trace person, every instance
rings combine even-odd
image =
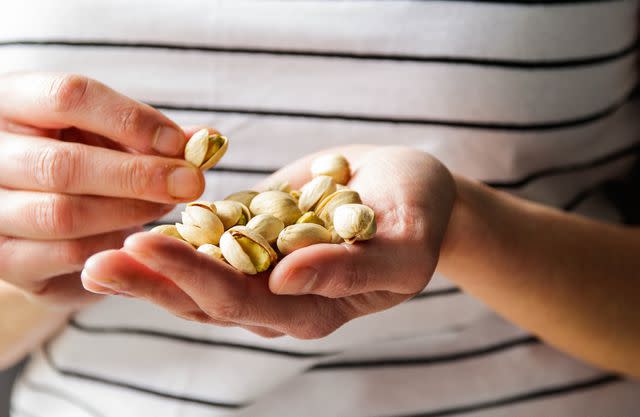
[[[639,102],[634,93],[638,2],[634,0],[521,2],[413,1],[200,1],[54,2],[28,0],[3,4],[0,19],[0,195],[1,356],[4,367],[31,353],[30,362],[17,381],[11,407],[13,416],[435,416],[632,415],[638,410],[640,329],[640,232],[623,223],[598,186],[628,174],[638,154]],[[167,237],[139,232],[144,224],[177,221],[175,205],[202,197],[213,201],[240,189],[262,189],[269,181],[287,180],[296,188],[309,179],[309,160],[324,151],[346,154],[355,172],[350,184],[377,213],[377,238],[359,245],[318,245],[302,249],[281,260],[270,273],[251,279]],[[204,175],[181,158],[186,139],[201,126],[210,126],[230,137],[231,148],[219,166]]]

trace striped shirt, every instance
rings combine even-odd
[[[208,173],[206,198],[219,199],[233,191],[245,189],[297,157],[326,147],[356,143],[406,145],[432,153],[452,170],[529,199],[612,222],[620,221],[619,215],[599,191],[602,184],[625,175],[636,160],[640,149],[640,102],[635,96],[639,0],[474,1],[470,0],[155,0],[111,0],[50,2],[43,0],[20,0],[0,5],[0,71],[41,70],[83,73],[158,108],[181,124],[213,125],[232,139],[232,146],[218,168]],[[355,320],[322,340],[264,339],[240,329],[214,327],[185,321],[142,301],[112,297],[77,314],[64,331],[35,352],[17,384],[12,406],[14,417],[231,416],[475,416],[631,416],[640,408],[640,384],[597,369],[559,352],[493,313],[480,301],[460,291],[443,276],[436,276],[423,293],[388,311]],[[167,220],[176,220],[177,209]]]

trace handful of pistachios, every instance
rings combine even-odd
[[[350,166],[345,156],[332,154],[319,157],[311,163],[312,180],[298,190],[292,190],[288,183],[273,183],[266,192],[258,192],[249,190],[233,193],[223,200],[210,202],[200,201],[189,203],[182,214],[182,223],[158,226],[150,231],[173,237],[187,242],[199,251],[219,260],[225,261],[243,273],[253,275],[267,270],[277,262],[278,258],[310,245],[325,243],[353,243],[370,239],[376,234],[376,223],[374,211],[370,207],[363,205],[359,194],[346,186],[352,176]],[[203,129],[192,136],[185,149],[185,159],[203,169],[209,169],[219,161],[227,150],[228,139]]]

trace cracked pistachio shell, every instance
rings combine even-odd
[[[291,187],[289,182],[287,181],[274,181],[270,183],[269,183],[266,189],[268,191],[281,191],[287,193],[291,192]]]
[[[333,223],[333,214],[336,208],[345,204],[361,204],[362,202],[359,195],[356,191],[348,189],[343,189],[337,191],[323,199],[317,206],[315,212],[324,222],[326,227],[331,228]]]
[[[179,239],[180,240],[184,240],[178,231],[175,225],[160,225],[151,229],[150,232],[155,233],[163,234],[163,235]]]
[[[260,234],[245,226],[235,226],[223,234],[220,240],[220,248],[226,261],[240,271],[247,274],[253,275],[266,270],[277,260],[277,255],[266,240]]]
[[[187,204],[186,207],[193,207],[191,206],[199,207],[210,210],[211,211],[215,214],[217,214],[217,210],[215,206],[212,202],[202,200],[200,201],[195,201]]]
[[[262,235],[271,245],[277,240],[278,236],[285,226],[281,220],[269,214],[261,214],[254,217],[248,222],[246,226]]]
[[[288,193],[297,201],[299,200],[301,195],[301,191],[299,190],[292,190]]]
[[[220,200],[213,203],[217,211],[217,215],[222,222],[225,230],[226,230],[236,225],[244,225],[251,219],[251,214],[248,208],[243,204],[239,202],[230,200]]]
[[[324,175],[321,175],[316,177],[302,187],[298,205],[301,211],[305,212],[312,209],[324,198],[336,191],[336,183],[332,177]]]
[[[206,244],[218,244],[220,237],[224,231],[224,226],[211,207],[206,208],[199,205],[188,205],[182,213],[182,224],[177,223],[176,228],[184,240],[197,247]]]
[[[339,234],[338,234],[334,228],[332,228],[330,229],[331,237],[331,243],[335,244],[339,244],[345,241],[344,240]]]
[[[316,244],[331,242],[331,233],[325,228],[319,225],[311,223],[304,223],[300,224],[295,224],[287,227],[279,234],[277,241],[277,246],[280,252],[284,255],[289,254],[299,249]]]
[[[331,176],[337,184],[345,185],[350,181],[351,173],[349,162],[344,156],[337,154],[328,154],[316,158],[312,161],[311,168],[311,173],[314,178],[321,175]]]
[[[235,201],[239,202],[243,204],[247,207],[249,207],[251,202],[256,195],[258,195],[258,192],[250,190],[245,190],[247,191],[242,191],[234,193],[224,198],[224,200]]]
[[[228,139],[216,133],[212,133],[206,128],[198,131],[190,138],[185,147],[185,159],[202,170],[207,170],[213,167],[222,157],[226,152],[228,148]]]
[[[377,229],[374,211],[368,206],[361,204],[346,204],[336,208],[333,218],[333,225],[336,232],[348,243],[354,243],[355,241],[370,240],[375,234]]]
[[[324,227],[324,222],[317,216],[315,212],[311,211],[304,213],[296,222],[296,224],[309,223],[317,224]]]
[[[268,214],[275,216],[283,222],[285,226],[293,224],[302,214],[295,201],[288,193],[280,191],[267,191],[259,194],[251,201],[250,210],[253,215]]]
[[[197,251],[205,254],[215,259],[223,260],[224,262],[224,258],[220,249],[218,246],[211,244],[207,244],[200,246],[197,250]]]

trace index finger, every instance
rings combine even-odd
[[[185,133],[174,122],[152,107],[127,97],[99,82],[81,75],[46,73],[14,73],[0,76],[0,116],[21,123],[49,129],[64,129],[72,126],[101,135],[129,147],[144,153],[178,156],[182,154],[186,141]]]

